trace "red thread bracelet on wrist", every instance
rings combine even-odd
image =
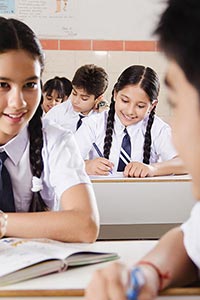
[[[153,263],[149,261],[141,260],[143,261],[140,261],[136,264],[139,265],[147,265],[152,267],[156,272],[158,276],[159,280],[159,291],[161,291],[163,287],[163,283],[164,279],[169,279],[170,277],[170,275],[168,271],[166,273],[162,273],[158,267]]]

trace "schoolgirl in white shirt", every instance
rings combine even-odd
[[[83,118],[85,118],[98,113],[108,108],[108,103],[104,98],[104,94],[107,88],[108,84],[108,76],[104,69],[93,64],[84,65],[77,69],[72,80],[72,92],[68,100],[52,108],[44,117],[62,126],[63,128],[71,130],[73,133],[81,126]]]
[[[70,95],[72,90],[72,86],[71,82],[68,78],[55,76],[55,77],[50,79],[45,82],[42,89],[43,95],[42,94],[41,104],[43,111],[43,116],[51,109],[64,101],[66,101]]]
[[[77,147],[72,133],[55,126],[49,124],[48,120],[45,120],[43,126],[41,121],[42,111],[40,103],[41,95],[41,77],[44,64],[42,51],[38,40],[32,30],[25,24],[17,20],[0,17],[0,211],[0,236],[14,236],[30,238],[38,238],[42,237],[71,242],[91,242],[95,240],[98,234],[99,222],[97,207],[91,183],[84,169],[84,164]]]
[[[185,170],[172,144],[171,137],[171,130],[169,126],[159,118],[155,116],[155,110],[158,100],[158,95],[160,86],[158,77],[153,69],[139,65],[133,65],[124,70],[114,87],[109,113],[108,111],[85,120],[81,128],[76,132],[75,137],[82,155],[85,161],[87,173],[91,175],[106,175],[113,171],[119,171],[119,160],[121,153],[121,147],[123,138],[126,133],[124,132],[125,128],[130,138],[131,148],[131,153],[130,162],[124,167],[123,171],[125,176],[136,177],[142,177],[184,173]],[[100,151],[103,157],[99,157]],[[86,159],[89,153],[89,160]]]

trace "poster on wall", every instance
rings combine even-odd
[[[80,39],[123,40],[149,40],[153,39],[152,32],[159,15],[164,6],[164,1],[158,0],[125,0],[121,1],[111,0],[0,0],[0,15],[8,17],[14,17],[23,21],[29,25],[35,31],[39,38],[54,39]]]
[[[76,38],[77,34],[77,24],[78,24],[75,12],[77,11],[77,0],[0,0],[0,15],[7,17],[14,17],[24,22],[30,26],[36,33],[40,38],[63,38],[72,39]]]

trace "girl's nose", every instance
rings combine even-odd
[[[22,91],[18,89],[13,89],[9,96],[9,98],[8,105],[13,108],[16,109],[20,109],[26,107],[27,104],[24,98]]]
[[[134,115],[135,113],[135,105],[129,105],[127,109],[127,113],[130,115]]]

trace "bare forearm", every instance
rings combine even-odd
[[[98,230],[98,226],[94,218],[81,211],[76,211],[71,210],[71,211],[48,212],[28,213],[13,213],[8,214],[8,222],[6,230],[6,236],[10,236],[30,238],[48,238],[62,241],[67,242],[92,242],[96,239]]]
[[[163,236],[154,249],[146,255],[143,259],[144,260],[153,262],[161,271],[164,274],[169,272],[169,278],[164,280],[163,284],[163,288],[173,285],[184,285],[188,283],[194,282],[197,278],[197,269],[193,263],[188,256],[185,249],[183,242],[183,234],[180,228],[175,228],[167,233],[167,234]]]
[[[179,158],[180,157],[177,157],[173,159],[168,161],[152,164],[153,167],[155,167],[155,172],[154,176],[159,176],[173,174],[177,174],[175,175],[182,174],[186,174],[188,173],[183,163]]]
[[[99,216],[94,193],[91,185],[82,184],[78,184],[64,191],[61,197],[60,203],[62,211],[52,212],[54,211],[31,213],[12,213],[8,214],[8,220],[6,232],[6,236],[14,236],[32,238],[49,238],[66,242],[94,242],[97,238],[99,227]]]

